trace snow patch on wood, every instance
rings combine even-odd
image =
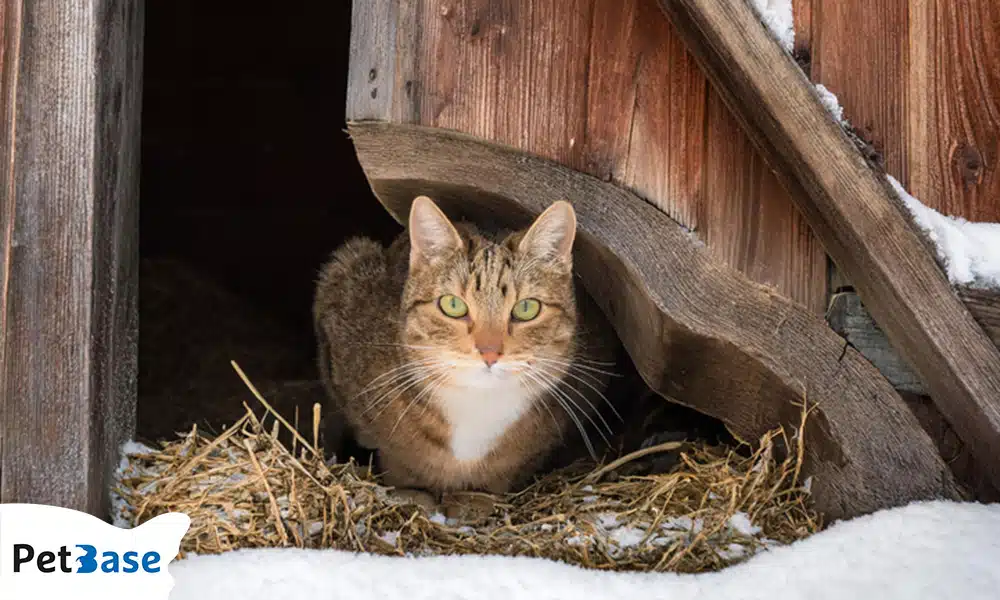
[[[952,284],[995,289],[1000,289],[1000,223],[971,222],[959,217],[946,216],[923,204],[913,196],[893,176],[885,175],[918,225],[933,243]]]
[[[763,22],[776,37],[780,44],[790,54],[794,48],[794,25],[792,0],[752,0],[752,5]]]

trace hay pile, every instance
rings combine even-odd
[[[485,554],[540,556],[598,569],[693,572],[717,570],[772,545],[789,543],[814,533],[821,527],[817,514],[808,506],[808,482],[798,482],[803,452],[800,443],[786,460],[775,460],[776,448],[789,440],[780,430],[762,437],[758,450],[748,456],[729,448],[670,443],[645,449],[589,472],[573,468],[549,474],[524,491],[497,499],[492,514],[476,522],[460,523],[393,497],[389,489],[379,485],[368,469],[352,463],[327,465],[317,444],[316,418],[310,441],[258,396],[264,409],[260,416],[248,407],[240,420],[213,440],[196,430],[154,449],[134,444],[126,450],[116,489],[116,522],[131,527],[169,510],[189,514],[193,523],[181,546],[182,553],[216,553],[241,548],[269,547],[332,548],[396,555]],[[669,473],[629,476],[628,468],[658,452],[679,451],[679,461]],[[283,428],[292,434],[292,444],[283,444],[277,435]]]

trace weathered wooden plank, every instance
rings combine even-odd
[[[926,391],[920,379],[905,360],[892,346],[885,334],[878,326],[865,307],[858,295],[852,292],[841,292],[833,296],[827,314],[831,328],[862,353],[893,385],[898,390],[923,395]],[[979,323],[996,346],[1000,347],[1000,291],[960,287],[956,291],[974,319]]]
[[[909,103],[911,172],[909,190],[923,202],[942,212],[975,221],[1000,222],[1000,88],[1000,4],[993,0],[910,0]]]
[[[973,317],[995,344],[1000,348],[1000,291],[963,287],[959,287],[957,293],[971,313]]]
[[[707,81],[668,23],[660,16],[655,2],[643,0],[637,3],[633,44],[638,55],[633,79],[628,87],[608,91],[612,100],[628,89],[634,94],[631,125],[626,133],[629,144],[625,177],[616,181],[633,190],[685,226],[696,231],[706,228],[706,206],[703,194],[703,174]],[[594,61],[615,59],[611,56],[595,54]],[[729,240],[715,240],[722,245]],[[617,109],[611,104],[609,112]]]
[[[1000,354],[958,299],[912,223],[908,221],[887,183],[870,168],[838,124],[827,114],[807,78],[761,26],[749,6],[741,2],[703,3],[692,0],[659,0],[663,8],[735,115],[780,177],[838,267],[844,270],[890,339],[922,377],[939,408],[987,470],[992,481],[1000,483]]]
[[[846,116],[859,136],[868,141],[883,158],[885,169],[905,185],[908,180],[908,152],[907,137],[909,88],[906,71],[909,46],[908,15],[908,0],[884,0],[872,3],[846,2],[839,0],[813,0],[813,17],[818,31],[812,47],[811,80],[824,85],[837,95]]]
[[[759,282],[769,285],[818,314],[823,314],[827,304],[827,256],[792,201],[716,92],[709,87],[705,133],[704,210],[708,216],[700,233],[713,253]],[[808,50],[811,31],[811,1],[797,0],[794,5],[797,50]]]
[[[834,295],[830,304],[827,319],[832,329],[841,336],[875,366],[897,390],[918,394],[924,394],[924,388],[920,379],[895,349],[864,307],[859,296],[852,292],[843,292]]]
[[[133,430],[135,403],[138,150],[141,89],[142,5],[141,0],[96,0],[72,3],[25,3],[4,1],[2,165],[5,183],[0,204],[5,263],[0,311],[0,398],[4,399],[0,421],[0,500],[7,502],[43,502],[105,514],[110,471],[118,462],[118,448]]]
[[[365,0],[353,3],[351,22],[350,55],[347,94],[347,118],[358,120],[375,119],[388,120],[392,115],[394,93],[396,85],[395,55],[397,14],[399,2],[392,0]]]
[[[815,21],[813,8],[814,0],[797,0],[792,0],[795,36],[794,45],[795,53],[807,58],[811,61],[811,56],[813,43],[814,29],[822,30],[822,24]],[[817,2],[822,0],[815,0]]]
[[[897,0],[868,4],[830,0],[814,0],[812,12],[816,31],[812,49],[809,75],[813,82],[821,83],[836,94],[855,133],[870,144],[872,151],[877,153],[887,171],[906,185],[909,173],[907,104],[909,97],[906,74],[908,46],[908,8],[906,0]],[[844,274],[829,262],[829,289],[831,293],[850,285]]]
[[[478,222],[520,227],[556,199],[569,198],[577,209],[579,228],[575,262],[578,275],[614,326],[646,382],[661,394],[726,422],[742,439],[753,440],[778,423],[797,424],[804,395],[815,408],[806,436],[807,473],[814,475],[813,492],[819,507],[831,517],[855,515],[921,498],[956,497],[951,475],[932,443],[896,393],[863,356],[845,345],[822,319],[713,259],[699,242],[659,210],[621,188],[554,163],[453,132],[403,125],[352,123],[348,126],[361,162],[378,198],[397,219],[404,219],[414,195],[429,194],[453,217],[473,218]]]
[[[707,216],[702,234],[713,253],[759,282],[770,285],[783,294],[799,302],[818,315],[824,312],[827,302],[827,256],[790,198],[717,94],[712,90],[709,99],[706,139],[704,204]]]

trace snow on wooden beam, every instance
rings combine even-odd
[[[505,226],[522,226],[556,199],[569,199],[577,209],[579,223],[575,267],[583,283],[611,321],[645,381],[660,394],[722,420],[741,438],[752,441],[776,425],[797,426],[804,398],[816,408],[806,433],[807,463],[818,508],[833,518],[855,515],[924,498],[956,497],[956,485],[933,443],[892,387],[862,355],[845,344],[818,316],[717,261],[697,239],[662,212],[623,189],[558,164],[452,132],[415,126],[367,122],[348,125],[361,163],[378,198],[396,218],[403,222],[415,195],[429,194],[452,216]]]
[[[796,64],[765,29],[745,1],[658,0],[661,7],[728,106],[787,189],[838,268],[845,272],[894,346],[915,369],[941,411],[984,466],[994,484],[1000,483],[1000,353],[963,305],[884,177],[873,170],[823,106],[817,93]]]

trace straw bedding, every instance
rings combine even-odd
[[[802,440],[779,429],[762,437],[754,449],[671,442],[649,447],[597,468],[578,465],[543,476],[525,491],[487,500],[492,512],[465,521],[451,519],[395,496],[364,465],[329,463],[318,446],[318,407],[306,432],[277,413],[243,376],[260,404],[214,438],[192,428],[191,432],[152,448],[130,443],[114,489],[116,523],[131,527],[169,510],[189,514],[193,523],[181,546],[182,553],[217,553],[240,548],[275,547],[330,548],[395,555],[486,554],[539,556],[597,569],[652,571],[700,572],[720,569],[770,546],[791,543],[821,529],[821,519],[809,505],[808,480],[801,482]],[[666,473],[637,467],[665,453],[677,455]]]

